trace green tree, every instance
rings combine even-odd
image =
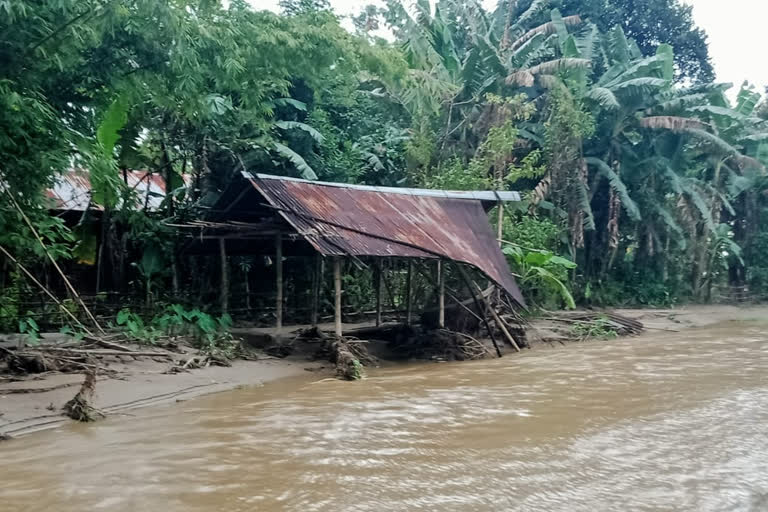
[[[561,9],[566,13],[577,13],[596,24],[601,32],[607,32],[616,26],[621,26],[629,38],[634,40],[644,55],[653,55],[658,45],[662,43],[670,44],[675,50],[675,61],[679,78],[697,83],[707,83],[714,80],[714,74],[708,50],[707,34],[695,25],[692,15],[692,7],[676,0],[560,0]]]
[[[331,9],[329,0],[280,0],[279,5],[282,13],[290,16],[308,14],[320,11],[328,11]]]

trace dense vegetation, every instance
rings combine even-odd
[[[419,0],[407,6],[393,0],[385,8],[367,7],[353,19],[356,33],[346,31],[325,0],[282,0],[282,14],[255,10],[248,2],[124,0],[0,0],[0,181],[0,245],[47,276],[46,256],[14,203],[18,203],[47,244],[54,259],[93,262],[98,256],[105,267],[102,288],[126,289],[125,260],[133,260],[134,287],[150,296],[152,281],[171,281],[168,262],[176,241],[166,221],[188,218],[202,205],[210,204],[240,170],[359,183],[464,189],[500,188],[524,191],[525,201],[504,213],[503,234],[512,267],[524,277],[525,293],[537,303],[659,304],[711,300],[747,284],[753,298],[768,291],[768,241],[765,166],[768,161],[768,126],[758,92],[744,84],[733,103],[725,95],[728,85],[714,84],[703,32],[692,24],[690,10],[674,0],[656,0],[641,9],[628,0],[506,0],[490,13],[473,0]],[[43,190],[72,166],[90,170],[94,203],[104,209],[100,233],[88,214],[70,227],[48,211]],[[120,171],[141,168],[164,176],[173,190],[157,213],[137,209]],[[2,258],[0,288],[3,328],[14,328],[24,312],[15,306],[22,287],[29,285],[8,258]],[[372,35],[379,28],[389,29],[393,42]],[[187,187],[180,176],[193,176]],[[96,256],[97,238],[104,254]]]

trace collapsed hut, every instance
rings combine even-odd
[[[415,262],[432,264],[437,305],[437,325],[445,326],[445,268],[449,263],[463,276],[477,308],[490,314],[480,303],[484,298],[478,285],[469,278],[465,267],[479,273],[517,308],[523,308],[525,303],[487,217],[490,209],[505,202],[521,200],[518,193],[494,191],[450,191],[354,185],[313,181],[259,174],[244,173],[223,194],[205,219],[177,225],[188,233],[188,241],[183,249],[186,254],[218,254],[220,261],[220,302],[222,312],[227,312],[230,290],[228,256],[240,255],[269,257],[275,266],[275,326],[279,332],[284,324],[284,259],[303,258],[313,261],[312,302],[307,321],[314,326],[319,324],[318,301],[322,270],[327,261],[333,269],[334,332],[337,337],[345,335],[342,321],[343,263],[374,268],[375,317],[377,327],[382,321],[384,271],[382,261],[397,260],[407,264],[405,322],[409,325],[414,315],[411,291]]]

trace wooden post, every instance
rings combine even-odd
[[[96,265],[96,280],[95,291],[97,295],[100,293],[101,289],[102,261],[103,263],[103,243],[100,242],[98,247]]]
[[[482,307],[475,289],[473,286],[473,282],[469,277],[466,271],[460,263],[456,265],[472,297],[478,312],[482,318],[496,351],[498,357],[501,358],[502,354],[496,339]],[[483,298],[481,293],[480,297]]]
[[[503,233],[503,226],[504,206],[503,202],[499,200],[497,208],[497,224],[498,222],[497,229],[497,240],[500,247],[502,245]]]
[[[409,258],[407,268],[406,291],[406,314],[405,325],[411,325],[413,301],[412,300],[413,269],[413,263]]]
[[[509,342],[514,348],[516,352],[520,352],[520,349],[514,338],[508,330],[504,321],[500,318],[498,314],[493,308],[491,304],[486,302],[487,307],[489,312],[490,312],[496,323]]]
[[[504,204],[500,199],[497,203],[497,240],[500,248],[502,247],[503,233]],[[501,297],[501,292],[497,287],[496,292],[496,301],[500,303]],[[500,191],[501,189],[501,179],[498,184]]]
[[[178,260],[175,249],[171,257],[172,285],[172,289],[175,297],[178,296],[179,290],[179,283],[178,264],[177,260]]]
[[[311,325],[314,327],[318,325],[319,313],[319,305],[320,289],[322,282],[322,256],[318,253],[316,253],[314,261],[312,291],[311,316]]]
[[[442,261],[438,259],[437,264],[438,298],[438,324],[440,328],[445,328],[445,287],[444,270]]]
[[[225,242],[225,238],[219,238],[219,247],[220,259],[221,277],[220,300],[222,315],[227,313],[228,309],[229,282],[228,265]]]
[[[334,311],[335,331],[336,337],[341,337],[343,333],[342,326],[342,314],[341,297],[342,293],[341,272],[341,258],[337,256],[334,260],[334,282],[335,298]]]
[[[375,278],[376,314],[375,321],[375,325],[378,327],[382,324],[382,291],[383,269],[382,261],[379,258],[376,262],[374,280]]]
[[[491,315],[499,328],[505,336],[510,344],[514,347],[517,352],[520,352],[520,349],[514,338],[508,330],[504,321],[499,316],[489,301],[483,297],[481,293],[480,297],[481,297],[486,306],[487,310]],[[480,287],[476,282],[472,281],[472,283],[477,290],[481,292]],[[497,287],[497,293],[500,293],[500,291]]]
[[[277,234],[275,241],[276,287],[276,330],[278,334],[281,332],[283,320],[283,260],[282,239],[280,234]]]

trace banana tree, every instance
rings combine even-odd
[[[562,17],[554,10],[551,21],[539,26],[530,26],[531,21],[547,2],[536,1],[504,30],[499,30],[499,24],[476,1],[438,0],[433,11],[428,0],[419,0],[413,4],[413,17],[398,0],[390,0],[385,17],[398,38],[410,67],[409,79],[399,85],[391,84],[388,91],[416,119],[432,118],[440,121],[436,126],[441,149],[450,144],[453,151],[464,151],[464,156],[470,158],[487,132],[487,127],[496,121],[498,109],[486,100],[488,94],[510,96],[531,85],[535,77],[558,70],[589,67],[588,59],[558,59],[555,47],[558,32],[581,23],[579,16]]]

